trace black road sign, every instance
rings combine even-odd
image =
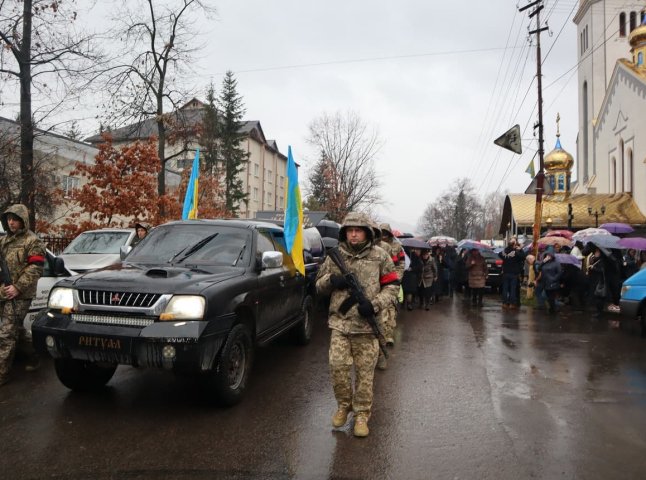
[[[494,141],[495,144],[518,154],[522,154],[521,136],[520,131],[520,127],[517,123],[516,125],[502,135]]]

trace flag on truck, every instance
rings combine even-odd
[[[197,218],[198,194],[199,161],[199,148],[198,148],[195,155],[189,180],[187,186],[183,207],[182,220]]]
[[[298,179],[298,171],[292,155],[291,146],[288,146],[287,181],[287,189],[284,228],[285,240],[288,254],[289,253],[297,269],[301,274],[305,275],[305,268],[303,254],[303,215],[301,197]]]

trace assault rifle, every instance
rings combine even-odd
[[[12,285],[12,280],[11,276],[6,260],[3,256],[0,256],[0,284],[7,286]]]
[[[354,274],[350,272],[344,260],[337,247],[333,247],[326,252],[334,264],[338,267],[348,284],[348,289],[350,293],[350,297],[341,304],[340,310],[344,315],[354,304],[360,304],[369,300],[366,296],[363,288]],[[373,312],[365,319],[371,327],[374,335],[377,339],[381,350],[385,357],[388,358],[385,339]]]

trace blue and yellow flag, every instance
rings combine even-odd
[[[535,171],[533,158],[532,158],[525,172],[529,174],[532,178],[532,180],[535,176]]]
[[[191,219],[197,219],[198,193],[199,162],[199,148],[198,148],[195,155],[189,180],[187,186],[183,207],[182,220]]]
[[[287,183],[287,189],[284,228],[285,240],[288,253],[290,254],[297,269],[303,276],[305,273],[305,269],[303,253],[303,215],[301,197],[298,179],[298,171],[292,155],[291,146],[288,146]]]

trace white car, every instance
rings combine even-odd
[[[136,231],[132,228],[103,228],[105,229],[92,230],[81,233],[66,247],[59,257],[63,259],[66,267],[77,273],[83,273],[87,271],[102,268],[117,263],[121,260],[120,255],[120,249],[131,245],[132,241],[136,238]]]
[[[44,266],[43,274],[38,281],[36,295],[32,301],[28,312],[24,320],[24,325],[28,333],[31,332],[31,326],[37,315],[42,309],[47,307],[48,298],[51,289],[59,280],[76,274],[75,272],[67,268],[62,261],[58,258],[50,251],[46,249],[46,258]]]

